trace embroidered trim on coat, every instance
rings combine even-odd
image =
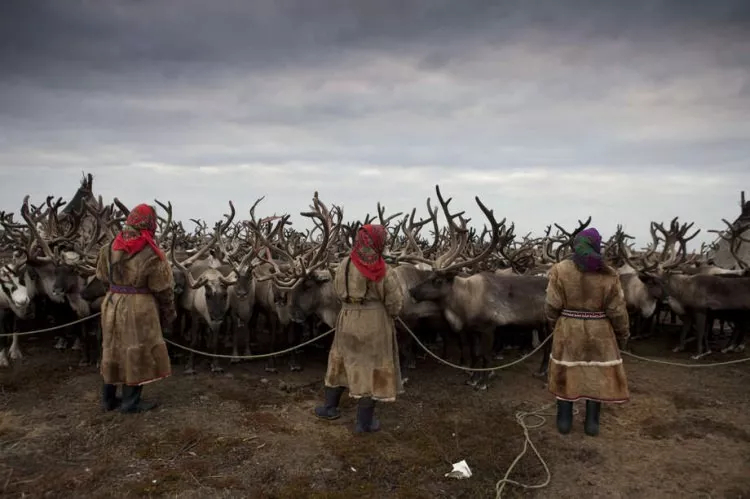
[[[150,294],[153,292],[148,288],[139,288],[131,286],[124,286],[111,284],[109,288],[110,293],[117,294]]]
[[[565,309],[561,313],[562,316],[576,319],[587,320],[597,320],[606,319],[607,317],[606,312],[596,311],[585,311]]]
[[[618,359],[605,361],[567,361],[555,359],[551,354],[549,359],[556,364],[566,367],[576,367],[580,366],[589,367],[609,367],[619,365],[623,363],[622,359]]]

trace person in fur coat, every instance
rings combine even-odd
[[[548,389],[557,397],[557,426],[560,433],[567,434],[572,429],[573,403],[581,399],[586,399],[585,433],[591,436],[598,435],[601,403],[622,403],[629,400],[628,384],[620,352],[629,337],[629,322],[623,290],[616,270],[604,262],[601,253],[601,237],[596,229],[590,228],[575,235],[573,257],[554,265],[549,271],[546,295],[546,316],[553,334],[551,354],[549,362]]]
[[[340,417],[339,403],[344,390],[348,388],[350,397],[358,399],[357,418],[355,432],[374,432],[380,429],[379,421],[374,417],[375,401],[394,402],[397,394],[402,392],[402,383],[396,334],[393,317],[397,316],[403,307],[403,294],[396,276],[388,267],[382,256],[386,243],[386,230],[382,225],[366,224],[359,229],[350,255],[341,262],[335,274],[334,289],[343,304],[337,320],[334,340],[329,353],[325,384],[325,404],[315,409],[316,416],[322,419],[332,420]]]
[[[135,413],[153,409],[157,404],[142,402],[141,397],[143,385],[165,378],[171,374],[171,364],[161,328],[170,326],[176,315],[173,290],[173,278],[171,268],[164,255],[154,240],[157,218],[154,208],[145,204],[137,205],[129,214],[122,230],[110,245],[105,245],[100,251],[97,266],[96,277],[109,287],[101,308],[102,346],[101,372],[103,379],[102,405],[105,411],[119,410],[123,413]],[[122,398],[116,397],[118,383],[122,385]]]

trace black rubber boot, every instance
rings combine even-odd
[[[102,407],[105,412],[111,411],[117,409],[121,404],[121,399],[116,397],[117,390],[117,386],[113,384],[108,384],[104,383],[102,389]]]
[[[120,412],[125,413],[136,413],[145,412],[153,409],[158,405],[154,402],[149,403],[141,401],[142,386],[133,386],[123,385],[122,403],[120,408]]]
[[[573,420],[573,402],[561,400],[557,400],[557,428],[560,434],[567,434],[571,431]]]
[[[357,420],[355,429],[355,433],[372,432],[376,432],[380,430],[380,423],[374,415],[375,402],[372,398],[366,397],[368,398],[361,398],[358,403],[357,412]]]
[[[340,417],[339,403],[342,395],[345,389],[344,387],[325,387],[324,393],[325,395],[325,402],[323,406],[319,406],[315,408],[315,414],[318,418],[328,420],[334,420]]]
[[[584,426],[585,433],[590,436],[597,436],[599,433],[599,424],[600,418],[601,402],[586,400],[586,416]]]

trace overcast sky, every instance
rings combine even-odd
[[[722,228],[721,218],[737,218],[740,189],[750,190],[750,10],[749,1],[533,1],[425,0],[121,0],[4,0],[0,6],[0,209],[17,211],[25,193],[38,203],[48,194],[72,197],[83,171],[95,174],[94,190],[109,202],[116,195],[129,204],[171,199],[177,217],[217,220],[232,199],[244,217],[255,198],[267,196],[257,213],[292,212],[296,221],[317,189],[324,202],[342,204],[348,218],[361,218],[381,200],[389,210],[426,212],[424,206],[436,183],[477,221],[482,219],[472,197],[478,194],[499,216],[515,222],[519,232],[541,232],[551,221],[571,225],[590,214],[606,238],[619,222],[643,243],[651,220],[669,220],[675,215],[706,230]]]

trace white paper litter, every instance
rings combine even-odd
[[[445,474],[446,477],[458,478],[459,479],[468,478],[472,476],[472,473],[468,465],[465,460],[461,461],[453,464],[453,470],[450,472]]]

